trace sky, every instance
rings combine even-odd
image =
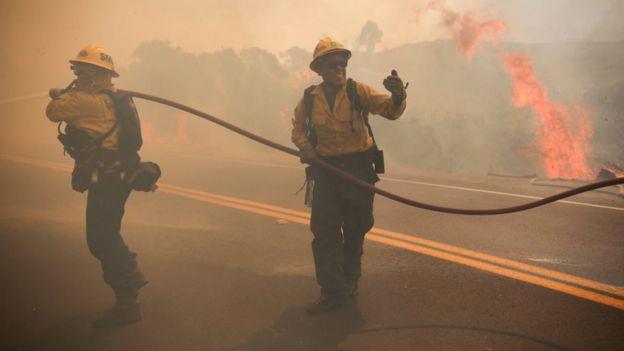
[[[38,63],[62,65],[82,47],[91,43],[98,43],[112,51],[117,63],[124,66],[132,61],[132,52],[143,41],[163,39],[190,52],[214,51],[224,48],[260,47],[276,53],[298,45],[311,51],[320,37],[328,34],[351,44],[366,21],[371,20],[377,23],[384,34],[378,50],[415,42],[434,40],[447,37],[447,33],[438,26],[439,18],[435,13],[418,13],[430,0],[396,0],[390,1],[368,0],[195,0],[75,1],[5,0],[0,3],[0,37],[2,44],[2,62],[24,69]],[[473,10],[480,18],[501,20],[509,24],[502,40],[521,42],[543,42],[585,40],[611,41],[624,39],[624,0],[448,0],[446,4],[458,10]]]

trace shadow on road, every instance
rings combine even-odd
[[[459,332],[467,336],[471,335],[482,337],[486,336],[497,339],[512,339],[530,349],[537,347],[541,350],[569,351],[570,349],[549,341],[513,332],[468,326],[454,325],[413,325],[391,326],[366,329],[359,329],[365,325],[365,321],[356,306],[333,314],[312,317],[306,314],[304,308],[290,308],[285,311],[277,322],[269,329],[260,331],[250,337],[246,345],[218,350],[225,351],[245,350],[250,351],[273,351],[290,350],[313,351],[317,350],[332,351],[348,351],[349,349],[338,346],[349,337],[355,337],[359,335],[406,331],[411,332],[434,331],[434,332],[447,331]]]
[[[338,346],[349,334],[365,325],[365,321],[356,305],[348,307],[328,314],[313,316],[308,315],[303,307],[290,307],[284,311],[272,327],[258,332],[249,337],[247,345],[222,350],[274,351],[285,350],[313,351],[317,350],[338,351],[345,350]]]
[[[515,339],[527,347],[533,348],[537,345],[541,346],[545,350],[569,351],[569,349],[553,342],[517,333],[507,331],[483,328],[458,325],[435,325],[412,325],[390,326],[359,330],[352,332],[350,336],[388,332],[406,331],[411,332],[424,331],[428,330],[433,331],[451,331],[460,332],[465,335],[471,335],[487,336],[500,339]],[[458,349],[462,348],[458,344]]]
[[[29,351],[42,350],[52,351],[56,350],[91,350],[96,351],[109,348],[108,339],[115,334],[126,327],[122,327],[110,329],[92,329],[90,325],[92,321],[99,313],[87,314],[68,319],[52,326],[42,333],[41,336],[33,340],[8,349],[11,350]]]

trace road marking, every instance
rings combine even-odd
[[[382,180],[386,180],[403,183],[421,185],[457,190],[475,192],[513,197],[531,199],[536,200],[540,200],[543,198],[535,196],[503,192],[493,191],[475,188],[463,187],[416,181],[410,180],[392,178],[382,177]],[[602,205],[580,202],[565,200],[559,200],[555,202],[568,204],[573,205],[583,206],[606,209],[624,211],[624,207],[618,207]]]
[[[545,263],[557,265],[576,267],[589,267],[590,265],[577,262],[568,261],[555,257],[526,257],[526,260],[533,262]]]
[[[624,300],[601,294],[597,291],[624,297],[624,290],[614,286],[579,277],[518,262],[413,236],[373,227],[366,239],[391,246],[408,250],[519,280],[624,310]],[[298,211],[258,202],[205,192],[199,190],[165,184],[160,184],[159,188],[162,192],[257,214],[278,219],[285,219],[291,222],[308,225],[310,216],[308,212]],[[49,168],[65,172],[71,171],[71,167],[57,163],[14,156],[0,155],[3,159],[35,166]],[[585,290],[581,287],[589,288],[596,291]],[[567,285],[565,282],[577,285]]]
[[[276,163],[260,161],[228,158],[224,158],[206,155],[198,155],[180,154],[168,151],[161,152],[163,153],[172,156],[203,160],[208,160],[228,163],[247,164],[264,166],[278,168],[282,168],[296,170],[304,170],[304,167],[300,166],[296,166],[286,165]]]
[[[624,301],[616,298],[550,279],[514,270],[478,260],[404,241],[393,239],[386,235],[389,235],[418,242],[433,242],[403,234],[375,228],[365,238],[369,240],[395,247],[405,249],[459,264],[533,284],[624,310]],[[171,194],[242,210],[278,219],[285,219],[295,223],[309,225],[309,215],[305,218],[292,213],[297,211],[279,212],[267,209],[268,207],[279,208],[271,205],[266,205],[261,208],[253,207],[253,201],[246,200],[239,202],[225,200],[234,198],[220,196],[216,197],[212,194],[204,194],[200,191],[193,189],[186,189],[181,187],[164,185],[161,189],[165,192]],[[597,290],[605,289],[608,293],[624,296],[624,291],[609,285],[573,276],[483,254],[438,243],[434,243],[441,247],[452,248],[457,252],[472,253],[476,257],[496,258],[498,262],[514,263],[516,269],[529,268],[531,273],[550,274],[556,277],[569,280],[574,283],[582,284]]]
[[[242,199],[211,193],[206,192],[194,189],[171,185],[159,184],[160,188],[164,187],[168,189],[185,192],[191,193],[202,196],[207,196],[215,199],[227,201],[237,203],[239,204],[252,206],[280,212],[288,214],[306,218],[310,219],[310,214],[306,212],[294,210],[268,204]]]
[[[494,191],[476,188],[464,187],[441,184],[419,181],[382,176],[380,180],[409,184],[435,187],[447,189],[481,193],[488,194],[536,200],[542,199],[542,197],[520,194],[504,192]],[[237,163],[258,165],[297,170],[303,170],[303,167],[291,166],[268,162],[264,162],[239,159],[225,159],[217,157],[202,155],[196,155],[176,154],[168,151],[167,154],[189,158],[213,160],[223,162]],[[624,211],[624,207],[618,207],[581,202],[566,200],[559,200],[555,202],[572,205],[581,206],[613,210]]]
[[[485,261],[499,265],[521,270],[585,287],[624,297],[624,291],[613,286],[595,281],[551,270],[530,265],[515,261],[502,258],[425,239],[411,235],[400,233],[374,227],[370,232],[376,234],[433,248]],[[247,208],[259,208],[279,212],[270,217],[287,219],[297,223],[308,224],[310,217],[309,212],[298,211],[248,200],[241,199],[209,193],[194,189],[180,187],[176,186],[166,185],[165,188],[168,191],[175,191],[178,193],[190,194],[210,201],[222,203],[222,201],[243,206]],[[306,220],[305,222],[294,220],[292,216]]]
[[[447,252],[495,264],[501,266],[523,271],[536,275],[539,275],[550,279],[554,279],[611,294],[624,297],[624,290],[608,284],[602,283],[596,281],[567,274],[503,258],[462,248],[440,243],[410,235],[374,228],[371,232],[391,238],[396,239]]]
[[[515,269],[522,270],[535,274],[585,287],[615,295],[624,297],[624,290],[618,288],[610,285],[579,277],[502,258],[425,239],[412,235],[400,233],[374,227],[370,233],[386,236],[396,239],[407,241],[421,245],[481,260]],[[240,199],[206,192],[194,189],[168,185],[163,185],[166,189],[193,195],[208,199],[220,200],[249,207],[265,209],[285,214],[289,217],[276,215],[271,217],[293,220],[291,216],[301,217],[309,222],[310,217],[310,213],[281,207],[248,200]],[[298,223],[304,223],[300,221],[294,221]]]
[[[73,168],[69,165],[53,162],[43,160],[39,160],[22,157],[4,154],[0,154],[0,158],[10,161],[41,167],[53,169],[59,171],[67,172],[71,172]]]
[[[421,246],[379,236],[371,236],[370,240],[378,242],[435,257],[448,261],[464,265],[526,282],[589,300],[624,310],[624,300],[619,299],[570,285],[536,276],[471,259],[427,248]]]
[[[166,193],[185,197],[205,202],[207,202],[223,206],[237,209],[279,219],[285,219],[296,223],[305,224],[309,224],[309,219],[263,208],[254,207],[243,203],[230,201],[226,200],[206,194],[202,194],[195,191],[180,190],[182,188],[161,184],[159,187],[159,191]]]

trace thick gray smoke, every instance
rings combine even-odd
[[[389,167],[391,172],[404,169],[525,174],[541,172],[540,156],[533,142],[533,131],[536,126],[530,111],[515,108],[511,100],[511,83],[494,55],[478,52],[471,61],[459,56],[452,41],[437,41],[427,43],[413,44],[378,52],[355,52],[348,68],[349,76],[383,90],[381,82],[391,69],[396,69],[409,85],[408,107],[403,117],[393,122],[373,117],[371,121],[378,141],[393,166]],[[309,84],[318,84],[319,78],[307,68],[312,53],[296,46],[278,55],[258,48],[249,48],[238,51],[227,49],[206,53],[190,53],[165,41],[150,41],[142,44],[134,51],[134,63],[120,71],[119,86],[169,98],[199,108],[265,137],[290,146],[291,119],[294,107]],[[589,108],[595,129],[592,144],[594,166],[609,163],[619,165],[624,164],[624,116],[624,78],[619,73],[624,71],[624,41],[614,42],[582,42],[543,44],[502,44],[501,51],[526,52],[534,58],[536,73],[547,88],[553,100],[568,104],[581,103]],[[169,108],[138,101],[147,149],[157,153],[163,150],[188,154],[252,158],[275,155],[270,150],[205,121]],[[7,135],[3,140],[3,149],[9,151],[37,145],[47,149],[55,148],[55,127],[43,117],[45,98],[34,102],[2,105]]]
[[[408,110],[396,123],[373,117],[372,123],[379,143],[386,151],[389,159],[397,165],[416,169],[523,174],[540,172],[539,155],[532,144],[534,121],[529,111],[517,110],[511,102],[511,83],[494,55],[477,55],[470,62],[457,54],[453,43],[449,41],[407,45],[394,49],[360,55],[356,52],[348,68],[349,75],[359,81],[365,82],[382,90],[381,81],[394,67],[409,84]],[[292,112],[305,87],[319,79],[306,68],[312,53],[300,48],[292,48],[277,56],[258,48],[249,48],[236,52],[228,49],[211,53],[192,54],[161,41],[143,43],[136,51],[136,62],[123,72],[121,83],[125,86],[170,98],[201,108],[261,135],[289,145]],[[620,163],[624,160],[623,149],[624,120],[621,115],[624,90],[624,78],[617,75],[624,67],[624,42],[604,43],[578,42],[561,44],[504,44],[505,49],[530,53],[535,60],[537,73],[556,99],[563,102],[581,102],[590,108],[595,126],[593,145],[595,162],[610,160]],[[155,106],[141,104],[151,141],[197,147],[197,152],[226,152],[232,149],[231,140],[241,149],[262,148],[239,142],[241,137],[233,137],[203,121]]]
[[[536,73],[554,101],[568,106],[579,103],[589,108],[595,129],[592,140],[593,160],[598,163],[609,161],[621,164],[624,159],[622,103],[624,99],[624,23],[621,19],[624,0],[592,2],[581,0],[554,1],[512,0],[502,2],[446,0],[447,5],[459,11],[472,10],[504,22],[508,29],[500,34],[501,46],[479,49],[470,62],[458,54],[445,29],[440,27],[437,14],[417,14],[417,9],[425,7],[431,0],[399,0],[381,5],[375,1],[311,2],[273,1],[244,3],[223,0],[170,2],[164,1],[137,1],[87,2],[76,8],[76,2],[63,0],[52,2],[30,1],[1,2],[0,18],[6,30],[1,33],[4,45],[0,50],[0,99],[19,97],[66,85],[72,77],[67,60],[86,44],[99,43],[112,51],[121,74],[117,86],[172,98],[201,109],[289,146],[292,111],[306,87],[320,79],[307,69],[313,47],[324,32],[349,41],[355,52],[347,70],[351,77],[382,89],[381,81],[394,67],[405,81],[410,81],[408,107],[404,116],[396,122],[372,119],[378,140],[392,164],[416,169],[510,173],[539,173],[542,167],[533,141],[534,119],[529,111],[514,108],[511,98],[511,84],[495,52],[524,52],[534,59]],[[254,158],[265,149],[203,121],[165,107],[139,102],[150,151],[162,148],[183,148],[187,154],[238,152]],[[33,144],[59,153],[55,138],[56,128],[44,118],[46,99],[0,106],[4,120],[3,149],[18,152]]]

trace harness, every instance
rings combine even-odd
[[[114,125],[105,133],[94,139],[89,136],[86,132],[67,124],[65,128],[65,133],[62,133],[61,128],[63,121],[59,122],[57,127],[58,135],[57,137],[63,146],[64,152],[77,161],[87,159],[87,158],[101,149],[102,142],[116,130],[119,124],[118,118],[116,119]]]
[[[373,144],[370,150],[371,157],[375,168],[376,173],[381,174],[385,172],[383,153],[383,151],[378,148],[369,120],[369,111],[365,110],[362,104],[358,93],[357,92],[357,84],[353,79],[349,78],[346,84],[346,89],[347,97],[351,103],[352,110],[356,112],[358,116],[362,118],[372,139]],[[312,124],[312,116],[314,100],[314,96],[311,92],[318,86],[312,85],[304,90],[304,105],[306,121],[306,134],[313,147],[316,147],[318,143],[316,132]]]
[[[83,192],[89,189],[92,184],[102,181],[118,183],[124,181],[134,190],[147,191],[155,190],[157,181],[162,173],[157,164],[150,162],[141,162],[138,153],[142,143],[139,117],[131,97],[126,93],[104,90],[100,92],[110,97],[115,107],[115,123],[107,132],[94,139],[85,132],[68,124],[65,129],[66,133],[61,132],[62,121],[58,126],[58,139],[63,144],[64,152],[75,160],[75,165],[72,174],[72,188],[77,191]],[[102,142],[116,130],[119,130],[118,150],[107,150],[102,147]]]

